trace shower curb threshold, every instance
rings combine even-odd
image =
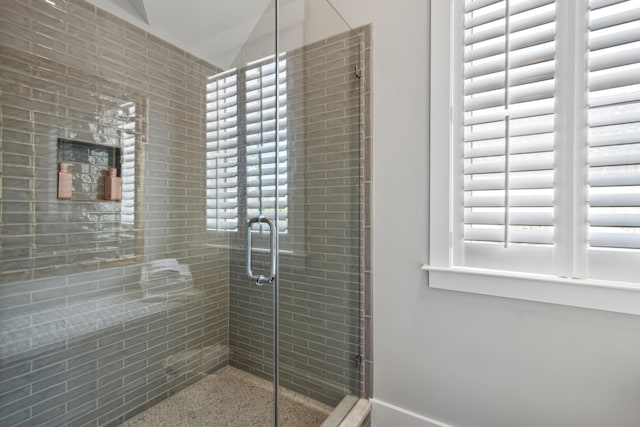
[[[371,404],[369,400],[352,395],[346,395],[320,427],[360,427],[371,410]]]

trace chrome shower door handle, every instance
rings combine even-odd
[[[253,281],[254,279],[257,286],[261,286],[265,284],[270,284],[275,281],[277,268],[276,267],[277,260],[276,257],[276,246],[277,228],[275,222],[271,219],[264,216],[258,216],[247,221],[247,227],[246,232],[247,236],[246,249],[246,273]],[[270,231],[270,274],[267,278],[263,275],[257,275],[253,274],[251,266],[252,236],[252,225],[257,223],[264,223],[268,224]]]

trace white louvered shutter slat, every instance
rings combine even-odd
[[[590,0],[588,43],[589,43],[587,80],[588,86],[587,130],[588,144],[587,148],[588,200],[588,243],[591,248],[640,249],[640,1]]]
[[[487,7],[501,2],[503,0],[465,0],[464,8],[466,12],[473,12],[479,9]]]
[[[640,216],[632,213],[619,213],[617,214],[593,214],[589,216],[589,223],[594,226],[607,227],[640,227]]]
[[[551,23],[541,27],[535,34],[524,36],[514,37],[511,42],[511,46],[512,50],[516,50],[529,48],[542,45],[551,42],[555,41],[555,29]],[[504,54],[504,42],[499,40],[483,46],[472,49],[468,49],[465,55],[465,62],[487,59],[493,56]]]
[[[533,195],[529,194],[520,196],[518,195],[513,195],[510,200],[510,207],[539,208],[537,207],[546,208],[553,203],[553,196],[552,192],[539,192]],[[475,195],[465,195],[464,200],[465,207],[470,208],[477,207],[496,208],[503,208],[505,199],[500,195],[494,195],[489,192],[485,192],[489,194]],[[476,211],[480,213],[484,211]]]
[[[624,2],[629,0],[591,0],[590,3],[590,9],[592,10],[596,10],[605,7]]]
[[[532,229],[520,228],[513,230],[510,236],[511,242],[517,244],[552,244],[553,240],[552,229],[549,227],[542,229]],[[477,241],[483,243],[493,242],[496,243],[502,243],[504,240],[504,236],[500,229],[486,226],[488,227],[476,227],[467,231],[466,238],[469,242]]]

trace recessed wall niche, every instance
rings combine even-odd
[[[7,65],[3,70],[3,81],[20,94],[6,94],[12,106],[3,108],[14,117],[10,120],[5,117],[2,144],[2,197],[0,201],[2,243],[0,247],[0,283],[98,270],[102,268],[140,262],[143,252],[142,237],[142,163],[147,134],[147,97],[127,85],[78,69],[3,46],[0,52]],[[122,179],[122,201],[104,201],[104,177],[110,167],[116,167]],[[72,174],[72,196],[70,200],[59,200],[57,196],[58,166],[60,162],[67,163]]]
[[[110,168],[116,169],[121,176],[122,148],[114,145],[110,146],[73,140],[58,138],[57,151],[58,163],[66,163],[72,176],[72,189],[71,200],[105,200],[104,179]],[[131,192],[127,192],[124,198],[129,199],[135,195]],[[132,171],[127,170],[129,176]],[[127,164],[133,164],[129,160]]]

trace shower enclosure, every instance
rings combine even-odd
[[[364,257],[363,69],[368,28],[351,29],[328,0],[178,1],[108,0],[4,0],[0,2],[0,214],[0,426],[197,425],[321,425],[336,406],[346,410],[361,394]],[[71,174],[71,186],[66,186],[63,168]],[[334,412],[327,422],[339,422],[342,416]]]

